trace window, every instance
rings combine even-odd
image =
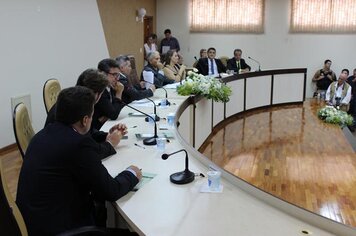
[[[195,32],[229,32],[252,33],[263,33],[264,29],[264,0],[190,0],[190,31]]]
[[[290,31],[300,33],[310,32],[315,33],[352,33],[356,32],[356,0],[292,0],[291,21]]]

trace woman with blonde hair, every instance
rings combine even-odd
[[[174,50],[169,50],[166,54],[163,71],[166,77],[170,79],[177,81],[175,82],[179,82],[184,79],[185,79],[186,73],[185,71],[186,67],[185,65],[180,65],[178,64],[179,58],[178,53]]]

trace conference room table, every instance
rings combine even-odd
[[[185,141],[180,134],[177,126],[168,126],[166,118],[169,113],[176,112],[180,106],[188,97],[178,95],[174,89],[167,89],[171,106],[163,107],[157,107],[157,112],[161,119],[157,124],[158,136],[166,136],[169,141],[166,145],[164,153],[170,153],[182,149],[186,149],[189,155],[189,169],[198,175],[202,173],[206,176],[207,171],[212,167],[222,172],[221,183],[223,187],[222,193],[202,192],[206,187],[208,182],[206,177],[197,176],[193,182],[183,185],[173,184],[170,180],[170,174],[184,170],[185,166],[185,152],[170,156],[166,161],[161,158],[163,151],[158,150],[156,146],[144,146],[142,140],[138,139],[136,133],[145,136],[153,135],[154,125],[144,120],[145,116],[131,116],[137,112],[128,107],[124,108],[116,121],[107,121],[101,129],[107,132],[113,124],[122,123],[127,124],[128,130],[127,139],[123,139],[116,148],[118,153],[103,160],[104,165],[113,177],[131,165],[135,165],[141,168],[147,182],[136,191],[132,191],[118,200],[113,205],[121,216],[126,220],[130,227],[140,235],[242,235],[247,236],[270,235],[278,236],[295,235],[305,235],[309,234],[327,236],[336,235],[323,227],[334,223],[322,217],[318,226],[310,224],[310,217],[319,219],[317,215],[306,211],[274,197],[267,193],[260,190],[225,171],[217,167]],[[131,103],[136,108],[151,114],[153,110],[153,103]],[[151,99],[155,101],[159,101],[164,98],[164,91],[159,88]],[[190,122],[191,118],[187,115],[181,117],[179,123]],[[346,230],[343,235],[353,235],[354,231]],[[296,214],[289,214],[294,210]]]

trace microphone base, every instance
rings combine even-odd
[[[143,144],[145,145],[152,146],[157,144],[156,137],[151,137],[143,139]]]
[[[166,102],[166,106],[170,106],[171,104],[168,100],[167,98]],[[159,103],[158,106],[161,106],[161,103]]]
[[[179,185],[186,184],[187,184],[193,181],[195,177],[195,174],[192,172],[188,170],[183,170],[185,171],[175,173],[170,176],[170,181],[175,184],[181,184]]]
[[[155,119],[156,123],[158,121],[160,121],[160,117],[156,115],[155,114]],[[149,117],[146,117],[145,120],[147,122],[149,122]]]

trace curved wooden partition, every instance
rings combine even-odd
[[[288,104],[300,104],[305,101],[306,87],[306,68],[294,69],[274,70],[242,74],[229,76],[222,79],[227,84],[232,87],[233,93],[228,103],[216,103],[206,99],[201,96],[191,96],[184,101],[176,111],[178,137],[182,143],[185,143],[188,150],[193,153],[196,158],[207,166],[212,166],[222,172],[223,177],[227,179],[237,187],[266,203],[300,219],[337,235],[355,235],[355,229],[346,225],[341,224],[282,200],[258,188],[220,168],[196,150],[200,147],[218,125],[223,121],[236,114],[255,109],[277,105]]]

